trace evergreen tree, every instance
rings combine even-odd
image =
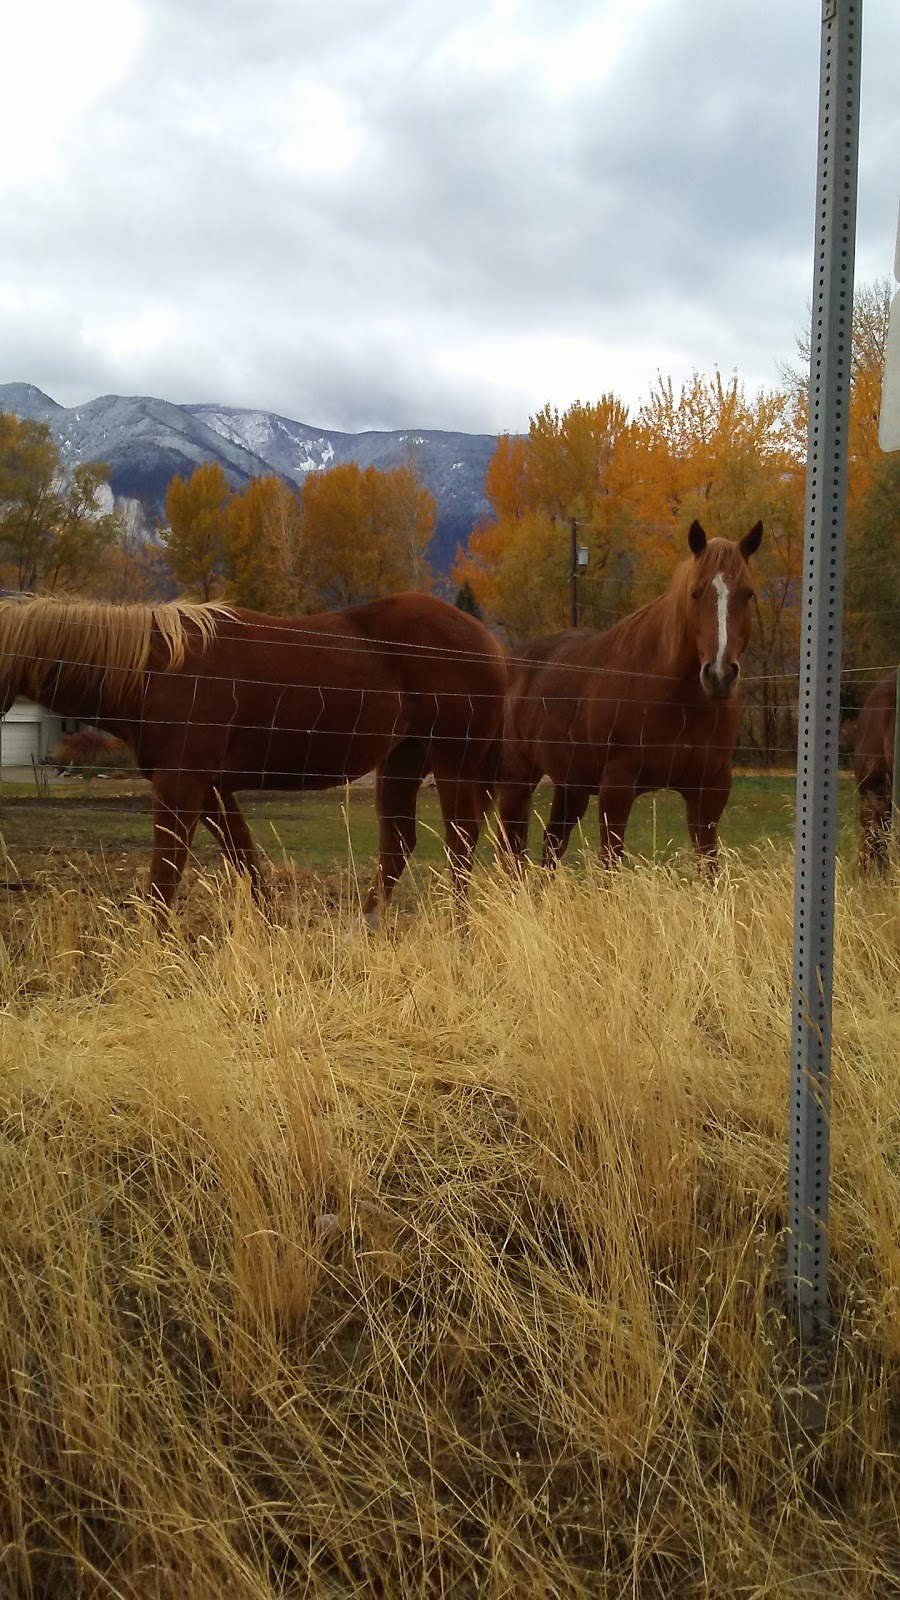
[[[470,581],[466,577],[457,592],[454,603],[457,608],[481,621],[483,620],[483,611],[473,591]]]

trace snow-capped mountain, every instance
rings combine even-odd
[[[478,517],[485,511],[484,473],[496,445],[495,436],[420,430],[351,434],[321,429],[266,411],[206,404],[177,405],[151,397],[104,396],[67,409],[30,384],[0,384],[0,410],[47,422],[67,461],[102,460],[109,464],[111,485],[117,496],[141,500],[154,514],[162,511],[167,485],[175,473],[188,474],[202,460],[218,460],[234,488],[243,486],[252,476],[272,470],[299,484],[309,472],[349,460],[387,470],[409,462],[438,500],[437,528],[431,558],[437,571],[447,571],[460,541],[464,542]]]

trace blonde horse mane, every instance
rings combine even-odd
[[[200,649],[205,651],[216,635],[219,619],[235,615],[227,606],[213,603],[170,602],[152,605],[120,605],[88,600],[67,600],[54,597],[25,595],[0,599],[0,675],[17,667],[22,673],[22,691],[39,701],[48,666],[60,666],[68,682],[93,683],[99,673],[112,672],[116,696],[124,698],[137,690],[148,664],[154,632],[161,638],[167,653],[161,670],[174,671],[183,665],[189,643],[196,643],[188,628],[198,630]]]

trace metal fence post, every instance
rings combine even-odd
[[[822,13],[815,261],[811,340],[800,692],[799,698],[789,1175],[788,1300],[803,1339],[814,1340],[828,1331],[828,1198],[834,879],[848,417],[851,363],[859,115],[861,0],[825,0]]]

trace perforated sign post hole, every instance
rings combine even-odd
[[[828,1209],[833,930],[844,537],[858,151],[861,0],[825,0],[822,21],[815,257],[811,342],[801,661],[799,699],[790,1124],[787,1290],[789,1305],[804,1343],[823,1338],[829,1329],[828,1276]]]

